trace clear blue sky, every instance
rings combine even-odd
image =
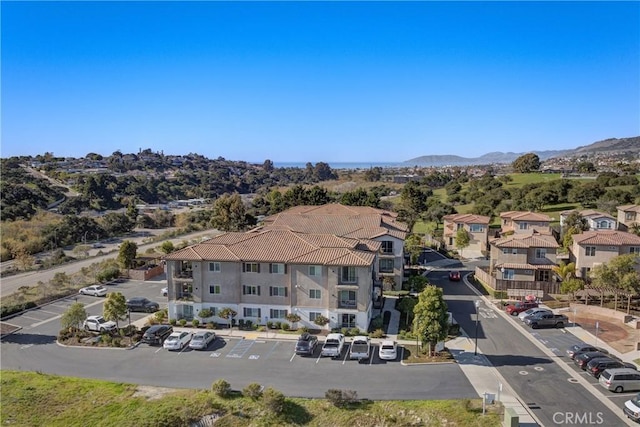
[[[421,155],[450,154],[472,157],[495,151],[513,152],[573,148],[607,138],[640,136],[640,2],[402,2],[138,2],[1,2],[2,157],[43,154],[82,157],[91,152],[109,155],[117,150],[128,153],[147,148],[167,154],[199,153],[208,157],[251,161],[402,162]]]

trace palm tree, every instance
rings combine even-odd
[[[636,235],[640,236],[640,223],[633,223],[629,228],[629,232]]]
[[[552,269],[561,280],[564,281],[570,278],[575,277],[576,268],[575,263],[571,262],[567,264],[563,263],[559,265],[551,267]]]

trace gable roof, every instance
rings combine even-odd
[[[500,219],[510,219],[513,221],[530,221],[547,222],[551,222],[552,218],[544,214],[534,212],[526,211],[507,211],[500,214]]]
[[[499,248],[558,248],[559,245],[551,234],[543,234],[536,232],[532,234],[518,234],[518,233],[508,236],[492,240],[490,244]]]
[[[640,236],[627,232],[612,230],[600,230],[598,231],[588,231],[578,234],[572,236],[574,242],[579,245],[605,245],[612,246],[635,245],[640,245]]]
[[[587,209],[581,210],[574,209],[570,210],[564,211],[559,214],[565,218],[573,212],[578,212],[582,217],[590,219],[607,218],[607,219],[616,220],[612,215],[595,210],[591,209]]]
[[[471,224],[481,224],[488,225],[490,221],[490,217],[486,216],[471,214],[451,214],[443,216],[444,221],[450,221],[458,223]]]
[[[621,205],[616,208],[624,212],[631,211],[640,213],[640,205]]]
[[[201,243],[176,251],[163,258],[167,260],[253,262],[296,263],[330,265],[370,266],[374,260],[376,252],[380,249],[381,242],[348,238],[327,234],[311,234],[299,233],[288,230],[269,229],[261,230],[256,229],[246,233],[233,232],[221,234]]]

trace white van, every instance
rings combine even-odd
[[[631,399],[625,402],[623,409],[625,415],[629,418],[636,422],[640,422],[640,393]]]
[[[599,383],[606,388],[617,393],[628,391],[640,390],[640,372],[630,368],[615,368],[613,369],[607,369],[602,372],[599,379]]]

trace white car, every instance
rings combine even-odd
[[[163,344],[163,348],[170,350],[181,350],[185,348],[189,343],[191,339],[191,333],[187,332],[174,332],[168,337],[166,339]]]
[[[395,360],[397,357],[397,342],[390,340],[385,340],[380,344],[379,351],[379,358],[382,360]]]
[[[204,332],[199,332],[194,335],[189,343],[189,347],[193,349],[200,350],[206,350],[211,343],[211,342],[215,341],[216,337],[215,333],[211,331],[202,331]]]
[[[84,329],[88,331],[93,331],[102,333],[110,331],[115,330],[117,326],[115,322],[111,321],[108,321],[101,316],[90,316],[84,321],[83,325]]]
[[[551,310],[544,308],[536,307],[538,308],[532,308],[522,312],[518,314],[519,321],[520,320],[524,322],[524,321],[527,316],[531,316],[543,313],[551,313]]]
[[[79,290],[79,294],[84,295],[90,295],[98,297],[101,297],[106,296],[107,292],[106,288],[100,285],[94,285],[82,288]]]
[[[165,287],[161,289],[162,296],[168,296],[168,287]]]

